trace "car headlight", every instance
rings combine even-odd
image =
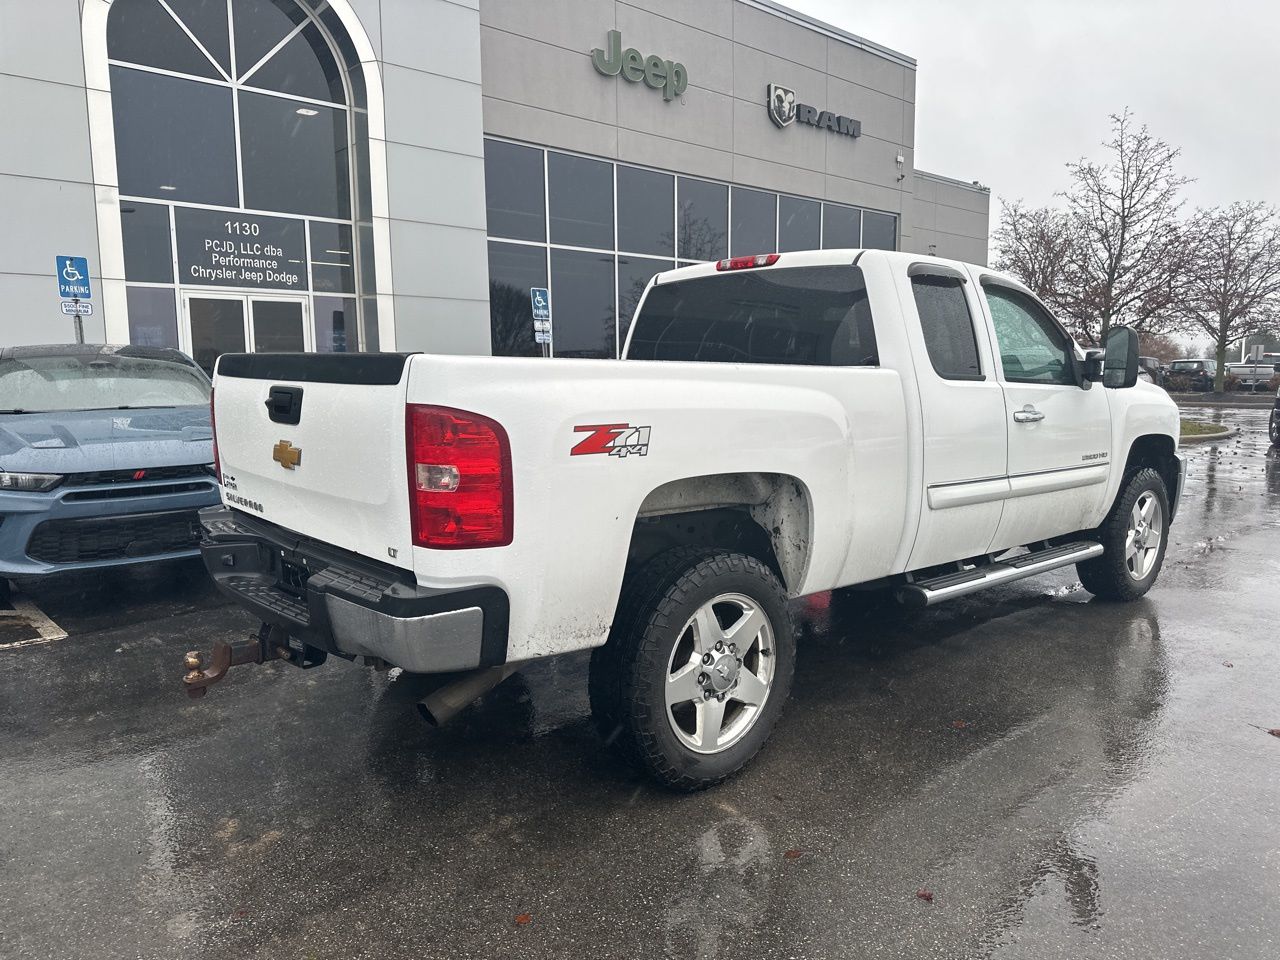
[[[64,475],[50,474],[18,473],[0,471],[0,490],[7,490],[27,492],[41,492],[51,490],[60,484],[64,479]]]

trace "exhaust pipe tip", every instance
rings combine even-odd
[[[436,728],[440,727],[443,723],[451,719],[454,713],[450,713],[442,719],[434,712],[432,708],[427,702],[428,697],[414,705],[421,719],[429,726]]]
[[[505,664],[500,666],[477,669],[431,692],[417,702],[416,707],[423,720],[432,727],[442,726],[471,704],[495,688],[516,670],[515,665]]]

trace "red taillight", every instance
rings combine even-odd
[[[504,428],[494,420],[465,411],[410,403],[406,408],[406,437],[411,521],[415,546],[445,549],[504,546],[513,542],[512,470],[509,440]]]
[[[216,483],[221,484],[220,462],[218,450],[216,431],[216,417],[214,409],[214,392],[211,388],[210,399],[210,411],[213,461],[213,472]]]
[[[775,253],[771,254],[764,254],[733,257],[716,262],[716,271],[722,271],[748,269],[773,265],[779,260],[780,254]]]

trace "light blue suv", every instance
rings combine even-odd
[[[220,501],[213,469],[208,377],[188,356],[176,350],[132,346],[58,345],[0,348],[0,578],[17,578],[60,571],[123,565],[196,555],[200,532],[196,511]]]

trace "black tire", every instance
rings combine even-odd
[[[1270,416],[1269,425],[1269,438],[1272,445],[1280,446],[1280,409],[1273,409]]]
[[[609,642],[592,654],[589,691],[593,713],[604,737],[664,785],[678,791],[694,791],[718,784],[747,765],[768,738],[790,693],[794,666],[794,640],[783,587],[771,569],[757,559],[740,554],[699,548],[680,548],[664,552],[626,577]],[[772,681],[754,720],[739,737],[718,753],[700,753],[683,743],[667,713],[666,688],[669,666],[678,645],[690,642],[686,627],[696,612],[716,598],[732,594],[747,598],[765,616],[772,634]],[[742,710],[730,693],[725,710]]]
[[[1150,468],[1141,468],[1127,477],[1108,516],[1096,531],[1105,552],[1100,556],[1077,564],[1076,569],[1084,588],[1097,597],[1111,600],[1132,601],[1144,596],[1158,578],[1166,552],[1169,532],[1169,501],[1164,481],[1158,472]],[[1154,498],[1159,508],[1159,541],[1154,558],[1140,577],[1130,570],[1127,554],[1127,543],[1132,513],[1137,502],[1149,492]]]

